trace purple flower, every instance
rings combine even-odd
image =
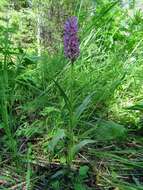
[[[70,59],[72,63],[74,62],[79,55],[79,40],[77,35],[78,29],[78,24],[77,17],[73,16],[66,20],[68,21],[65,22],[64,29],[64,52],[66,57]]]

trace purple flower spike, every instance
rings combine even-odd
[[[70,59],[72,63],[74,62],[79,55],[79,40],[77,35],[78,29],[78,24],[77,17],[73,16],[74,17],[70,17],[65,23],[64,28],[64,52],[66,57]]]

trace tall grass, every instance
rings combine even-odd
[[[3,36],[3,39],[1,49],[2,49],[2,53],[1,72],[0,80],[1,84],[0,89],[1,95],[0,99],[1,111],[1,115],[3,127],[4,130],[6,135],[5,136],[5,142],[7,145],[12,154],[12,156],[16,157],[17,153],[17,145],[15,140],[14,137],[12,121],[10,121],[10,116],[9,112],[10,104],[10,93],[9,87],[10,89],[9,82],[9,65],[10,56],[11,56],[9,52],[10,52],[10,47],[9,49],[10,44],[9,37],[9,30],[8,21],[7,19],[7,24],[5,28],[4,27],[2,32]]]

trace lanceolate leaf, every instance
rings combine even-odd
[[[116,123],[112,121],[102,121],[102,123],[101,121],[96,129],[95,127],[94,136],[97,140],[105,141],[106,140],[111,140],[123,138],[126,136],[127,131],[124,126]]]
[[[76,119],[78,119],[87,107],[91,101],[91,96],[93,95],[88,95],[83,101],[81,105],[76,109],[75,113]]]
[[[59,141],[65,137],[65,133],[64,129],[58,129],[56,133],[53,137],[49,144],[49,146],[48,146],[50,151],[53,152],[55,147],[58,143]]]
[[[71,148],[71,153],[72,159],[75,155],[75,154],[79,152],[82,148],[88,144],[94,143],[96,141],[87,139],[85,140],[84,140],[75,145]]]
[[[69,99],[64,91],[57,81],[56,82],[53,78],[53,81],[58,88],[61,94],[64,99],[66,105],[69,111],[71,110],[71,104]]]

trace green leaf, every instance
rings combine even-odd
[[[103,141],[108,140],[112,140],[122,138],[126,136],[126,132],[127,132],[124,126],[116,123],[112,121],[103,121],[105,122],[100,122],[98,126],[95,130],[95,136],[97,140],[101,140]]]
[[[58,143],[59,141],[65,137],[65,133],[64,129],[58,129],[56,133],[53,137],[48,146],[49,149],[52,153],[54,151],[55,147]]]
[[[2,123],[0,123],[0,129],[4,128],[4,124]]]
[[[30,138],[36,135],[40,135],[43,134],[44,131],[43,122],[39,120],[40,121],[36,120],[38,121],[35,120],[35,122],[33,122],[30,126],[28,122],[25,122],[23,126],[18,128],[16,132],[16,136],[24,136],[28,138]]]
[[[60,110],[56,108],[51,106],[52,107],[48,106],[50,107],[45,107],[44,109],[40,114],[44,116],[46,116],[51,113],[56,112],[60,112]]]
[[[53,79],[53,81],[58,88],[60,92],[62,97],[63,97],[64,100],[68,110],[70,111],[71,109],[71,105],[70,101],[68,97],[62,88],[59,84],[58,82]]]
[[[71,148],[71,153],[72,159],[75,155],[75,154],[79,152],[82,148],[88,144],[94,143],[96,141],[92,140],[86,139],[88,140],[84,140],[75,145]]]
[[[83,184],[79,183],[75,183],[74,188],[76,190],[87,190],[86,186]]]
[[[86,166],[81,166],[79,170],[79,174],[82,178],[87,177],[87,173],[89,169],[89,167],[85,165]]]
[[[91,101],[91,96],[94,94],[90,94],[92,95],[89,95],[85,98],[80,106],[76,109],[75,113],[76,119],[78,119],[87,107]]]
[[[129,107],[127,107],[127,109],[132,110],[136,110],[143,111],[143,102],[140,103]]]

